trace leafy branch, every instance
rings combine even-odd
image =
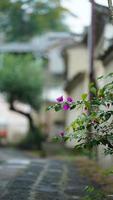
[[[91,83],[89,87],[92,94],[93,94],[93,98],[89,101],[88,96],[86,93],[82,94],[81,99],[82,100],[76,101],[71,97],[67,97],[67,99],[66,100],[63,96],[56,99],[57,102],[53,105],[48,107],[47,110],[54,110],[57,112],[62,110],[71,112],[71,110],[75,109],[76,111],[80,108],[81,114],[69,125],[71,126],[66,127],[65,131],[61,133],[59,133],[60,140],[62,139],[63,141],[76,139],[76,143],[75,148],[91,148],[100,144],[103,144],[105,147],[105,151],[111,154],[113,151],[113,80],[112,82],[113,77],[113,73],[110,73],[110,74],[104,77],[102,76],[97,79],[97,81],[101,81],[102,79],[106,79],[106,84],[102,87],[98,89],[95,88],[93,83]]]

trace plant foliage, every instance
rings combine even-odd
[[[61,111],[65,107],[63,106],[68,104],[69,112],[74,109],[76,110],[80,109],[81,110],[81,114],[65,129],[65,134],[59,134],[59,137],[63,139],[65,142],[65,140],[69,140],[76,139],[77,142],[75,147],[78,148],[88,148],[88,149],[92,148],[101,144],[105,146],[105,153],[108,154],[113,154],[113,73],[110,73],[110,74],[104,77],[103,76],[99,77],[97,81],[104,81],[105,83],[103,86],[98,89],[97,90],[92,82],[89,87],[90,91],[93,95],[92,99],[90,101],[88,98],[88,94],[82,94],[81,99],[82,100],[69,102],[66,100],[61,101],[63,102],[59,102],[54,105],[47,108],[47,110],[51,110],[52,109],[56,111]]]

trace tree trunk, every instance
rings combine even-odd
[[[29,127],[32,132],[35,128],[35,126],[34,126],[32,118],[30,113],[26,113],[22,111],[17,109],[16,107],[15,109],[14,102],[10,102],[10,110],[14,111],[25,116],[25,118],[26,116],[29,121]]]
[[[10,103],[10,110],[14,111],[25,116],[25,118],[26,116],[29,122],[29,134],[32,134],[32,139],[34,136],[34,138],[33,142],[35,139],[35,134],[39,134],[37,133],[37,129],[34,124],[33,121],[32,117],[30,113],[26,113],[22,111],[17,109],[18,108],[15,108],[14,104],[14,100],[11,100]],[[36,140],[37,143],[37,146],[39,150],[42,150],[42,138],[40,134],[39,137],[39,141],[37,138],[37,142]],[[32,141],[31,142],[32,144]]]

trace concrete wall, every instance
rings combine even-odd
[[[45,112],[47,111],[45,111],[47,107],[51,105],[52,103],[49,102],[44,105],[43,106],[43,110],[41,112],[41,119],[43,130],[46,135],[48,135],[48,139],[50,139],[51,141],[52,138],[60,133],[60,131],[63,131],[64,129],[64,120],[65,116],[63,111],[56,112],[52,110],[50,111]]]
[[[77,83],[73,84],[71,88],[72,88],[71,90],[67,91],[67,95],[68,95],[74,98],[75,100],[75,101],[81,98],[81,95],[88,92],[88,82],[89,84],[88,75],[88,68],[89,70],[88,61],[88,51],[87,47],[81,44],[80,45],[67,49],[67,62],[68,60],[67,67],[67,80],[69,81],[73,79],[77,74],[82,73],[84,74],[82,79],[78,80],[77,78]],[[73,110],[71,111],[66,112],[66,126],[70,125],[79,114],[80,116],[81,110]],[[75,145],[75,140],[72,140],[67,142],[67,146],[73,148]]]
[[[68,95],[72,96],[75,100],[80,98],[81,94],[85,92],[87,93],[88,91],[88,82],[89,84],[88,75],[88,49],[81,45],[74,48],[70,49],[67,50],[68,58],[68,67],[67,74],[68,80],[72,80],[71,79],[80,72],[85,72],[85,75],[83,79],[78,81],[76,85],[73,85],[72,89],[69,92],[68,90]],[[104,146],[100,145],[98,148],[98,161],[99,165],[105,168],[109,167],[113,165],[113,156],[107,155],[109,156],[105,156],[104,153]],[[104,66],[103,66],[102,62],[98,60],[95,60],[94,64],[95,66],[95,73],[96,77],[98,77],[102,75],[106,75],[111,72],[113,72],[113,61],[108,64],[110,65]],[[68,126],[81,112],[81,110],[75,111],[77,110],[72,110],[74,111],[67,112],[66,117],[66,125]],[[73,148],[75,144],[75,140],[74,140],[70,142],[67,142],[67,146]],[[105,82],[104,80],[97,82],[98,87],[104,86],[102,85],[106,83]]]
[[[103,68],[105,69],[105,73],[106,75],[112,72],[113,72],[113,60],[112,60]]]
[[[88,89],[88,79],[87,74],[84,74],[84,78],[81,80],[79,80],[79,81],[75,87],[70,91],[69,90],[68,95],[74,98],[76,100],[74,101],[81,99],[81,95],[84,93],[87,93]],[[75,110],[68,111],[66,114],[66,126],[69,126],[74,120],[75,119],[81,114],[82,110],[80,109],[76,110],[78,109],[73,109]],[[71,140],[73,141],[68,141],[67,144],[68,147],[73,148],[75,146],[76,142],[75,140]]]
[[[77,45],[79,46],[76,46],[72,48],[67,49],[68,61],[67,65],[68,63],[67,76],[68,80],[72,79],[74,76],[80,72],[88,71],[89,66],[88,63],[88,48],[87,50],[86,46],[82,45]]]

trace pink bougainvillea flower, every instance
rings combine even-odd
[[[64,131],[60,132],[59,136],[60,135],[62,137],[64,137],[65,134]]]
[[[71,103],[73,102],[73,98],[69,96],[68,98],[67,96],[67,100],[70,104]]]
[[[57,102],[62,103],[63,101],[63,96],[58,97],[57,100],[56,98]]]
[[[71,107],[67,104],[64,104],[63,106],[63,110],[69,110],[70,108]]]

